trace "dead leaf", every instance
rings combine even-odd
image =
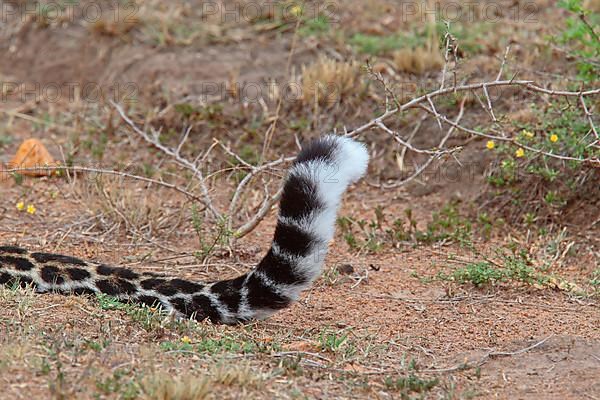
[[[318,346],[314,343],[309,341],[296,341],[283,346],[282,346],[284,350],[289,351],[300,351],[309,352],[314,351],[316,350]]]
[[[372,371],[368,368],[364,366],[362,366],[358,364],[353,363],[349,363],[344,366],[343,369],[345,371],[359,373],[363,373],[370,372]]]
[[[16,168],[40,168],[38,169],[23,171],[19,174],[31,176],[48,176],[52,174],[52,171],[44,170],[43,167],[57,165],[54,159],[50,154],[45,146],[38,139],[26,139],[19,147],[15,155],[7,165],[9,169]],[[3,175],[2,178],[7,179]]]

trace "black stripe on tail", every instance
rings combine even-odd
[[[320,273],[328,243],[333,235],[336,211],[346,186],[364,174],[368,160],[368,154],[363,146],[349,139],[333,136],[326,136],[305,146],[291,167],[285,183],[280,204],[280,212],[271,248],[253,271],[233,279],[208,284],[138,272],[95,262],[84,261],[74,257],[39,252],[34,254],[15,246],[0,246],[0,284],[29,285],[41,292],[51,291],[66,294],[102,293],[155,307],[159,305],[181,317],[203,320],[207,318],[214,322],[233,323],[265,318],[295,301]],[[330,171],[336,171],[336,179],[329,181],[325,179]]]

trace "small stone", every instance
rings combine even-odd
[[[338,265],[337,269],[340,274],[345,275],[349,275],[353,273],[354,273],[354,269],[352,265],[348,264],[343,264],[339,266]]]

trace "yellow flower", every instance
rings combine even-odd
[[[490,150],[494,149],[495,147],[495,142],[492,140],[488,140],[486,144],[486,148]]]
[[[184,343],[187,344],[191,343],[191,339],[187,336],[183,336],[180,341]]]
[[[302,13],[302,8],[298,5],[294,5],[290,10],[291,15],[295,16],[296,17],[300,16]]]
[[[20,211],[24,210],[25,206],[24,202],[22,201],[21,201],[16,204],[17,211],[18,210]]]
[[[558,137],[556,134],[552,134],[550,137],[550,141],[554,143],[558,141],[559,138]]]
[[[36,209],[34,205],[33,204],[29,204],[26,209],[27,213],[31,214],[33,215],[36,211]]]
[[[516,150],[515,155],[515,156],[519,158],[524,156],[525,155],[525,151],[521,148],[520,148]]]
[[[534,133],[531,132],[527,130],[523,130],[522,132],[523,136],[525,136],[529,138],[533,138],[534,137]]]

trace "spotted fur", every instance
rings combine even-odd
[[[152,306],[160,306],[180,317],[231,324],[265,318],[296,301],[300,295],[320,274],[329,243],[333,237],[337,211],[343,193],[351,182],[355,182],[365,173],[368,162],[368,153],[363,145],[349,138],[327,135],[305,146],[291,167],[284,185],[279,214],[271,248],[254,270],[235,278],[212,283],[195,282],[182,279],[138,272],[93,261],[85,261],[74,257],[40,252],[32,252],[16,246],[0,246],[0,284],[32,285],[37,292],[56,292],[64,294],[106,294],[124,301],[131,301]]]

